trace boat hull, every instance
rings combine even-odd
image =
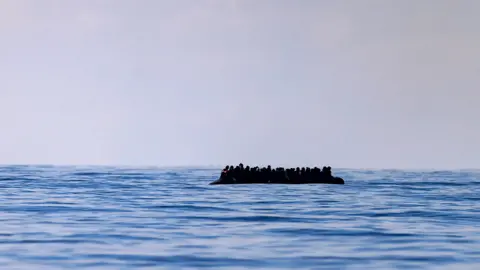
[[[339,177],[328,177],[316,179],[311,179],[307,181],[292,181],[287,179],[283,180],[256,179],[246,179],[242,180],[238,179],[238,180],[233,177],[222,177],[217,180],[210,183],[209,185],[222,185],[245,184],[294,184],[292,185],[299,184],[337,184],[344,185],[345,183],[343,179]]]

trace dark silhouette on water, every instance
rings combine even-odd
[[[325,166],[321,169],[317,167],[311,168],[307,167],[286,168],[281,167],[273,168],[269,165],[265,168],[254,167],[246,166],[245,168],[241,162],[238,166],[234,167],[230,165],[225,167],[222,171],[219,179],[210,183],[210,185],[231,184],[344,184],[344,180],[339,177],[334,177],[332,174],[331,167],[327,167]]]

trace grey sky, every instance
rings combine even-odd
[[[270,0],[193,0],[189,1],[177,0],[70,0],[0,0],[0,120],[3,125],[0,134],[0,163],[168,165],[221,165],[242,162],[252,164],[293,165],[329,165],[333,167],[444,168],[478,168],[480,160],[480,38],[480,1],[426,0],[304,1]]]

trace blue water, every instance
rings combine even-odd
[[[376,171],[334,170],[334,174],[345,178],[347,185],[261,185],[207,186],[219,173],[219,169],[170,169],[148,168],[13,166],[0,167],[0,269],[247,269],[386,269],[390,268],[441,269],[480,269],[480,171],[446,171],[414,172],[387,170]]]

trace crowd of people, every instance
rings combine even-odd
[[[321,179],[332,178],[332,174],[331,167],[325,166],[321,169],[317,167],[312,168],[308,167],[285,168],[281,167],[273,168],[269,165],[266,167],[255,167],[245,166],[241,163],[237,166],[227,166],[222,170],[221,179],[235,178],[236,181],[256,183],[254,182],[267,182],[307,182]]]

